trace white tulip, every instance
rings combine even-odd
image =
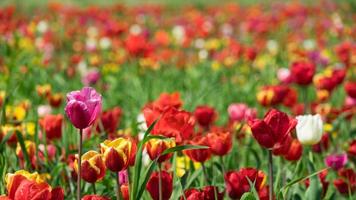
[[[296,118],[298,122],[296,128],[297,137],[300,142],[305,145],[312,145],[318,143],[321,139],[323,131],[323,122],[320,115],[316,114],[317,115],[309,115],[297,116]]]

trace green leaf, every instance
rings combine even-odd
[[[18,141],[21,147],[22,152],[24,156],[26,163],[27,166],[31,166],[30,158],[29,157],[28,153],[26,149],[25,143],[22,135],[19,131],[15,131],[17,138]]]
[[[195,170],[188,179],[188,181],[186,185],[185,184],[185,188],[182,188],[185,190],[186,188],[190,188],[193,183],[197,178],[198,177],[202,174],[202,168],[198,168],[200,169]]]
[[[4,147],[5,147],[6,143],[10,138],[13,134],[13,133],[14,132],[11,131],[7,132],[7,133],[3,138],[0,144],[0,150],[1,152]]]
[[[186,150],[201,149],[206,149],[210,148],[206,146],[190,145],[182,145],[180,146],[176,146],[165,150],[162,154],[163,155],[164,155],[175,152]]]
[[[155,159],[155,160],[151,162],[146,171],[143,177],[143,180],[138,189],[138,192],[135,199],[141,199],[141,197],[145,189],[145,185],[146,186],[149,179],[151,175],[157,164],[157,160],[159,159]]]
[[[244,193],[241,197],[240,200],[257,200],[252,192],[248,192]]]

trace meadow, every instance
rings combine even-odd
[[[21,2],[4,0],[0,5],[0,200],[60,200],[67,199],[100,200],[117,199],[130,200],[145,199],[164,200],[283,199],[356,199],[356,46],[355,3],[351,1],[251,1],[225,2],[192,0],[190,4],[177,1],[159,1],[97,2],[89,0],[78,2],[31,1]]]

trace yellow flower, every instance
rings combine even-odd
[[[330,132],[334,129],[333,128],[332,124],[328,123],[325,123],[324,126],[324,131],[326,132]]]
[[[214,71],[218,71],[221,67],[221,64],[217,61],[213,61],[211,67]]]
[[[23,129],[28,135],[33,136],[35,135],[35,131],[36,127],[35,123],[31,122],[26,122],[28,123],[24,123],[22,124],[23,128]]]
[[[48,174],[40,174],[37,172],[31,173],[25,170],[20,170],[13,173],[8,173],[5,178],[5,182],[8,184],[11,182],[9,181],[11,177],[17,175],[21,175],[25,177],[26,177],[26,179],[34,181],[38,183],[45,183],[46,181],[46,180],[50,179],[50,175]]]
[[[33,42],[27,37],[23,37],[19,39],[19,48],[22,49],[29,50],[33,50],[34,48]]]
[[[14,106],[16,107],[10,106],[6,106],[6,116],[9,120],[10,119],[18,121],[22,121],[25,118],[26,114],[26,110],[21,106]]]
[[[107,74],[114,73],[118,72],[120,70],[120,66],[118,64],[112,63],[108,63],[104,65],[103,66],[103,74]]]
[[[187,169],[188,171],[190,168],[190,158],[185,155],[183,156],[177,157],[176,164],[176,172],[178,177],[182,177],[185,173]],[[193,162],[193,165],[194,169],[197,169],[201,167],[201,164],[197,162]]]

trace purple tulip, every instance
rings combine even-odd
[[[338,170],[342,168],[347,162],[348,158],[346,153],[342,153],[344,154],[332,154],[326,157],[325,160],[325,164],[329,167],[333,168],[334,170]]]
[[[73,91],[67,94],[67,104],[65,108],[65,111],[72,124],[79,129],[84,129],[88,127],[93,124],[98,117],[101,112],[102,102],[102,98],[100,94],[96,92],[93,88],[89,87],[85,87],[78,91]]]

